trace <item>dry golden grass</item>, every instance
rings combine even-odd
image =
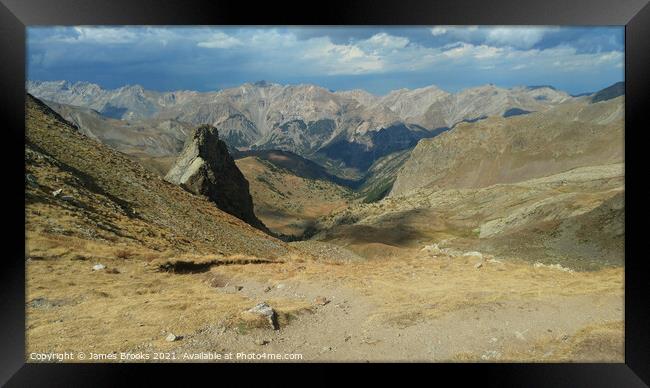
[[[587,325],[572,336],[560,337],[549,335],[536,341],[524,350],[520,347],[506,349],[499,361],[504,362],[519,362],[523,360],[530,362],[624,362],[624,321],[615,321],[606,323]],[[468,360],[476,355],[459,355]]]
[[[375,259],[359,262],[306,262],[300,265],[295,261],[282,265],[224,267],[224,273],[266,282],[277,282],[289,279],[299,282],[315,282],[330,281],[353,289],[373,301],[379,306],[372,319],[405,321],[435,318],[448,312],[475,305],[484,305],[505,300],[526,301],[543,301],[547,298],[582,295],[620,295],[622,304],[624,272],[622,268],[609,268],[598,271],[569,273],[545,268],[535,268],[529,263],[524,262],[484,263],[480,269],[473,268],[477,260],[470,257],[459,257],[440,256],[433,258],[421,254],[416,250],[403,249],[401,256],[385,259]],[[434,301],[435,307],[422,309]]]
[[[321,217],[346,207],[350,202],[350,192],[346,189],[331,182],[300,177],[252,156],[236,160],[237,165],[249,182],[251,194],[253,198],[256,215],[270,228],[274,231],[290,235],[300,235],[309,224]]]
[[[163,351],[173,346],[164,340],[166,333],[171,332],[177,335],[186,335],[208,327],[237,325],[240,313],[259,302],[237,294],[226,294],[217,292],[198,274],[177,274],[160,271],[155,263],[149,263],[145,260],[124,260],[115,256],[122,250],[110,251],[110,247],[104,247],[102,258],[90,256],[88,260],[75,260],[63,258],[29,261],[27,265],[27,352],[90,351],[102,353],[121,352],[148,343]],[[293,314],[299,314],[309,306],[304,302],[281,299],[269,299],[278,313],[280,324],[286,324]],[[107,270],[93,271],[92,266],[98,263],[105,265]],[[147,252],[141,251],[136,254],[145,257]],[[110,273],[110,269],[116,269],[120,273]]]
[[[242,317],[242,312],[260,302],[239,293],[223,293],[214,288],[243,281],[271,284],[286,282],[349,290],[374,306],[363,318],[366,324],[402,328],[441,317],[448,313],[471,307],[495,306],[504,301],[524,301],[543,305],[548,299],[579,295],[618,295],[623,296],[623,270],[619,268],[590,272],[569,273],[546,268],[536,268],[525,262],[484,263],[480,269],[474,268],[475,258],[440,256],[434,258],[413,250],[403,249],[400,259],[379,259],[356,262],[316,261],[309,257],[285,256],[281,261],[243,265],[251,260],[246,256],[221,257],[204,273],[181,274],[161,271],[158,264],[183,259],[203,263],[210,263],[216,256],[164,253],[129,247],[105,245],[70,239],[57,245],[55,238],[32,238],[32,242],[39,242],[48,259],[30,260],[27,264],[27,352],[80,351],[111,352],[130,351],[147,346],[163,351],[174,348],[177,344],[164,341],[168,332],[183,336],[221,327],[229,327],[244,335],[252,328]],[[526,349],[505,349],[501,361],[590,360],[589,355],[606,360],[616,359],[622,334],[622,327],[614,325],[584,329],[565,343],[553,337],[539,340]],[[267,301],[277,312],[280,326],[291,325],[292,319],[312,311],[311,301],[298,297],[268,295]],[[482,361],[479,354],[456,354],[454,361]],[[119,272],[91,271],[96,262]],[[117,257],[128,250],[130,259]],[[221,276],[220,284],[211,281]]]

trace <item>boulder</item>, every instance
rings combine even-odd
[[[74,197],[73,197],[69,195],[63,195],[62,197],[61,195],[61,200],[68,202],[74,202]]]
[[[274,309],[269,306],[266,302],[263,302],[258,304],[252,308],[242,313],[242,319],[250,325],[248,326],[259,327],[266,327],[271,328],[278,331],[279,327],[277,316],[277,314]]]
[[[265,225],[255,216],[253,209],[253,202],[249,190],[249,184],[235,163],[224,142],[220,140],[217,129],[209,125],[202,125],[191,132],[186,140],[183,150],[172,167],[165,176],[165,180],[171,183],[176,184],[195,194],[207,196],[220,209],[265,232],[269,232]]]

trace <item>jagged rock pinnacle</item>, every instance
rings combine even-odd
[[[217,129],[209,125],[201,125],[189,134],[182,151],[174,164],[165,177],[167,181],[180,185],[193,193],[206,196],[216,204],[218,208],[237,217],[255,227],[268,232],[266,226],[254,215],[252,198],[249,191],[249,184],[236,165],[228,151],[225,143],[219,139]]]

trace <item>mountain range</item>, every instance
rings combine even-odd
[[[435,86],[413,89],[399,89],[380,97],[362,90],[340,91],[335,92],[315,85],[283,85],[261,81],[213,92],[180,91],[166,92],[151,91],[135,85],[109,90],[88,82],[44,81],[28,81],[27,91],[47,103],[53,103],[52,107],[91,136],[110,138],[117,132],[122,132],[121,141],[132,147],[137,147],[150,155],[167,155],[179,153],[189,125],[210,124],[218,129],[220,136],[232,150],[271,149],[289,151],[317,162],[337,174],[359,178],[379,159],[394,152],[412,148],[420,139],[433,137],[463,122],[472,122],[488,117],[547,110],[565,102],[580,99],[548,86],[518,87],[507,89],[487,85],[450,93]],[[153,138],[149,132],[162,130],[167,136]]]

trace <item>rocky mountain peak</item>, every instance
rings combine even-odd
[[[268,231],[265,225],[255,216],[248,182],[240,171],[229,153],[226,144],[219,137],[217,129],[209,125],[201,125],[190,132],[183,149],[176,161],[165,177],[167,181],[181,186],[193,193],[206,196],[222,210],[240,219],[261,230]]]

